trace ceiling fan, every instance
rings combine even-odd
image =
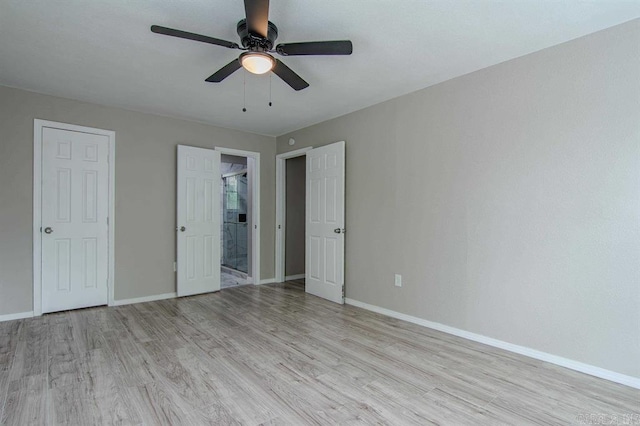
[[[262,74],[272,71],[296,91],[306,88],[309,84],[281,61],[273,57],[271,53],[276,53],[282,56],[317,55],[350,55],[353,49],[351,41],[347,40],[291,43],[279,44],[274,48],[274,44],[278,34],[277,26],[268,20],[269,6],[269,0],[244,0],[246,18],[237,23],[237,32],[241,40],[242,47],[236,43],[211,37],[156,25],[151,25],[151,31],[155,33],[217,45],[233,49],[244,50],[239,57],[221,68],[204,81],[217,83],[222,81],[241,67],[254,74]]]

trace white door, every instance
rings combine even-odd
[[[345,141],[336,143],[307,151],[307,167],[306,184],[307,188],[306,205],[306,292],[342,304],[344,303],[344,196],[345,174]]]
[[[178,145],[177,187],[177,296],[186,296],[220,290],[220,219],[221,215],[220,198],[221,181],[220,166],[220,151]]]
[[[109,140],[108,136],[44,127],[42,133],[42,209],[41,213],[42,247],[42,313],[108,304],[108,231],[109,169],[108,164]]]

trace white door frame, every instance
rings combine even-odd
[[[39,119],[34,119],[34,152],[33,175],[33,312],[34,316],[42,316],[42,273],[41,269],[42,255],[41,215],[42,203],[42,134],[45,127],[105,136],[109,139],[108,182],[109,189],[108,200],[108,277],[107,281],[108,291],[108,306],[114,305],[114,277],[115,269],[114,265],[115,207],[115,132],[106,130],[75,125]]]
[[[285,280],[286,232],[286,160],[306,155],[313,147],[307,147],[281,154],[276,155],[276,225],[275,260],[275,282],[284,282]]]
[[[260,284],[260,201],[260,152],[247,151],[222,147],[213,148],[223,154],[244,157],[248,159],[247,166],[252,169],[252,197],[251,220],[252,229],[251,230],[252,245],[251,249],[252,255],[252,264],[251,271],[252,275],[248,278],[255,284]],[[254,165],[248,165],[251,159]]]

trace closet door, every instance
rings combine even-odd
[[[103,135],[43,127],[42,132],[42,207],[41,211],[42,253],[42,313],[108,304],[108,247],[109,175],[109,138]]]

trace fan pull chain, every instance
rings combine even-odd
[[[269,73],[269,105],[271,108],[272,104],[272,73]]]
[[[244,71],[243,74],[243,107],[242,111],[244,112],[248,111],[246,109],[246,71]]]

